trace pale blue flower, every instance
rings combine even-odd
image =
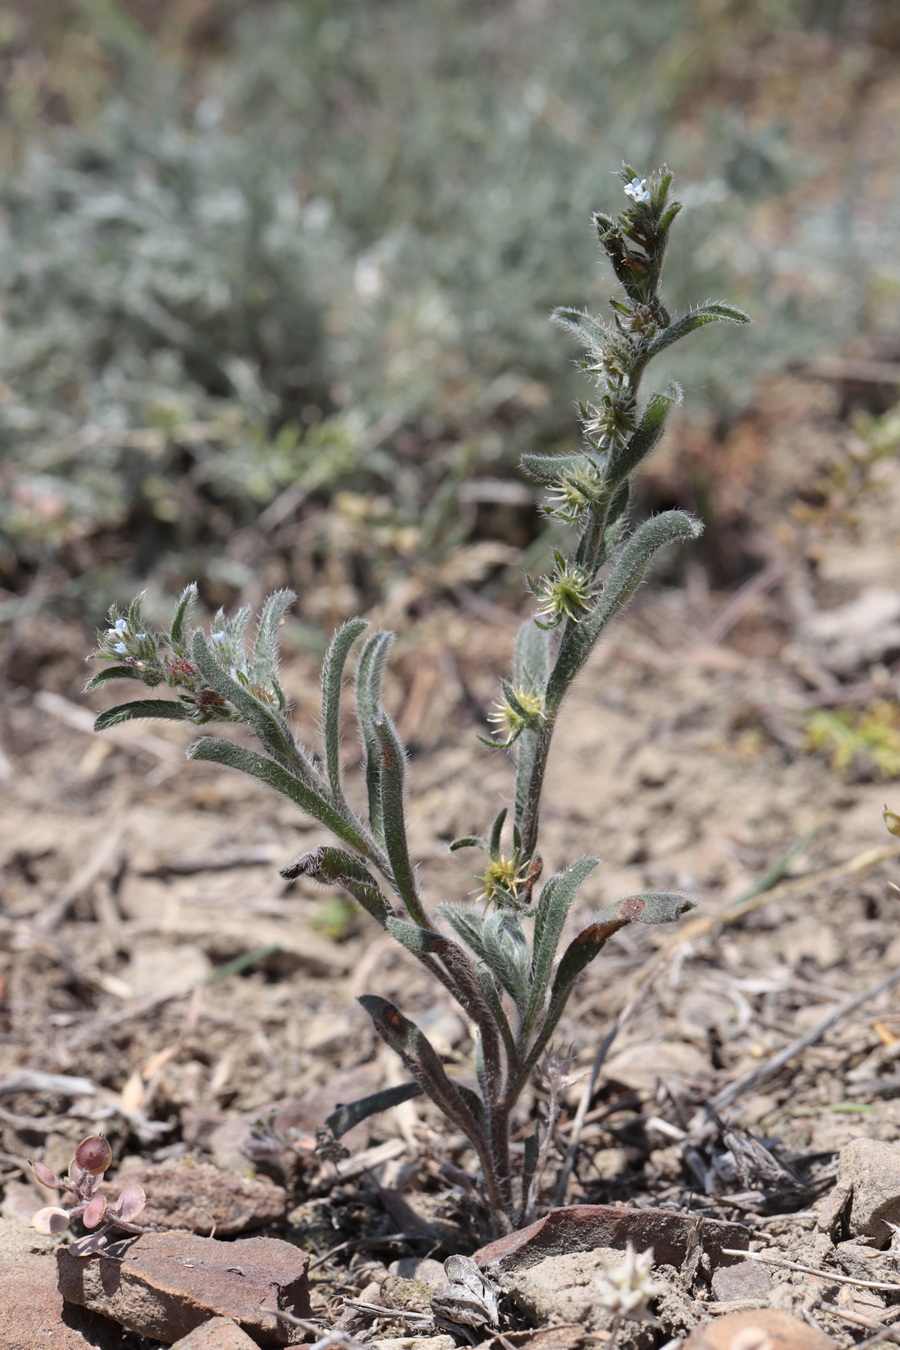
[[[224,632],[217,632],[210,635],[210,643],[225,644],[228,640],[228,635]]]
[[[114,644],[114,650],[120,654],[127,655],[128,649],[125,643],[118,643]]]
[[[635,177],[629,183],[624,186],[624,193],[636,203],[646,203],[650,201],[650,193],[646,188],[646,181]]]

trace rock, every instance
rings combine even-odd
[[[0,1221],[0,1350],[89,1350],[122,1350],[131,1343],[116,1323],[83,1308],[65,1305],[58,1289],[54,1244],[17,1221],[5,1219]]]
[[[863,1137],[851,1140],[841,1151],[836,1185],[821,1209],[818,1222],[821,1230],[830,1231],[848,1210],[847,1223],[850,1237],[862,1237],[870,1239],[874,1245],[885,1245],[893,1236],[889,1224],[900,1224],[900,1145]]]
[[[183,1337],[213,1316],[231,1318],[261,1346],[278,1346],[300,1343],[301,1333],[262,1309],[273,1308],[306,1318],[310,1313],[307,1273],[309,1257],[285,1241],[258,1237],[227,1242],[180,1233],[149,1233],[115,1244],[97,1258],[81,1259],[62,1249],[57,1252],[59,1287],[67,1301],[106,1315],[137,1334],[170,1343]]]
[[[215,1317],[203,1323],[173,1345],[170,1350],[258,1350],[257,1344],[231,1318]]]
[[[705,1219],[702,1224],[688,1215],[656,1209],[636,1209],[607,1205],[575,1205],[551,1210],[541,1220],[483,1247],[474,1256],[481,1267],[497,1265],[504,1270],[527,1268],[552,1255],[589,1251],[600,1246],[624,1250],[629,1240],[639,1252],[652,1246],[656,1263],[681,1268],[699,1239],[712,1267],[732,1265],[742,1258],[724,1255],[724,1248],[748,1250],[750,1233],[743,1225]]]
[[[526,1267],[521,1266],[506,1272],[502,1279],[504,1291],[527,1321],[540,1325],[550,1323],[574,1323],[595,1334],[610,1331],[614,1317],[599,1301],[598,1281],[609,1268],[621,1262],[621,1252],[610,1248],[597,1248],[550,1256]],[[652,1325],[636,1322],[623,1323],[619,1344],[623,1347],[651,1347],[655,1340]]]
[[[444,1334],[432,1336],[408,1336],[392,1338],[383,1338],[370,1342],[374,1350],[456,1350],[456,1342],[452,1336]]]
[[[731,1302],[737,1300],[753,1300],[765,1303],[771,1291],[772,1283],[770,1273],[763,1264],[752,1260],[745,1260],[730,1266],[721,1267],[713,1272],[711,1284],[714,1297],[721,1302]]]
[[[508,1338],[515,1346],[515,1350],[581,1350],[588,1338],[588,1334],[583,1327],[572,1325],[560,1325],[541,1329],[526,1333],[519,1332]],[[593,1337],[590,1343],[594,1343]]]
[[[684,1350],[837,1350],[838,1343],[819,1330],[779,1309],[766,1308],[758,1310],[730,1313],[694,1329],[684,1344]]]
[[[404,1257],[392,1262],[388,1268],[390,1274],[407,1280],[419,1281],[430,1286],[436,1286],[445,1282],[446,1278],[443,1263],[433,1258],[424,1257]]]
[[[277,1222],[284,1217],[287,1205],[287,1192],[273,1183],[255,1180],[222,1170],[210,1164],[164,1163],[123,1171],[114,1183],[104,1184],[102,1190],[111,1197],[116,1196],[125,1184],[139,1184],[146,1193],[147,1203],[140,1217],[141,1223],[225,1237]]]

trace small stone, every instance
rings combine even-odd
[[[226,1237],[277,1222],[283,1218],[287,1205],[287,1192],[272,1182],[251,1179],[209,1164],[164,1163],[146,1166],[122,1173],[114,1183],[104,1184],[102,1190],[110,1197],[116,1196],[125,1184],[139,1184],[146,1192],[147,1202],[140,1216],[140,1223]]]
[[[850,1197],[848,1225],[850,1237],[868,1237],[880,1246],[890,1241],[892,1234],[889,1224],[900,1224],[900,1144],[860,1137],[852,1140],[841,1150],[835,1195]]]
[[[757,1310],[729,1313],[693,1330],[684,1344],[684,1350],[838,1350],[838,1343],[819,1330],[779,1309],[765,1308]]]
[[[215,1317],[203,1323],[173,1345],[170,1350],[258,1350],[257,1344],[231,1318]]]
[[[751,1260],[745,1260],[733,1265],[719,1268],[713,1272],[711,1284],[714,1297],[721,1302],[731,1302],[737,1300],[757,1300],[764,1304],[771,1292],[772,1284],[769,1272],[761,1263]]]
[[[227,1242],[182,1233],[149,1233],[114,1245],[94,1259],[77,1258],[64,1248],[57,1252],[59,1288],[66,1300],[106,1315],[136,1334],[171,1344],[215,1316],[231,1318],[261,1346],[298,1345],[303,1338],[299,1330],[263,1310],[276,1309],[304,1318],[310,1315],[307,1272],[309,1257],[285,1241],[258,1237]]]

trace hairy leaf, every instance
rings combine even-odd
[[[129,665],[117,665],[103,669],[89,679],[85,685],[85,692],[89,692],[101,685],[113,680],[124,679],[141,680],[141,673]]]
[[[393,1003],[376,995],[363,995],[358,1000],[369,1014],[379,1035],[400,1058],[411,1075],[443,1113],[464,1132],[483,1157],[485,1152],[485,1141],[480,1127],[471,1109],[447,1075],[436,1052],[419,1028],[403,1016]]]
[[[423,1089],[418,1082],[409,1082],[380,1090],[354,1102],[339,1105],[326,1119],[324,1124],[331,1132],[335,1139],[339,1139],[357,1124],[373,1115],[378,1114],[422,1094]]]
[[[275,693],[279,709],[284,709],[286,700],[278,679],[280,628],[286,613],[296,600],[296,595],[292,590],[284,589],[275,592],[268,596],[261,611],[253,650],[252,667],[252,678],[264,688],[269,688]]]
[[[567,626],[556,664],[550,676],[547,691],[547,705],[552,714],[556,712],[566,691],[588,658],[593,647],[604,627],[627,602],[639,585],[654,554],[668,544],[698,537],[703,526],[694,518],[680,511],[667,511],[644,522],[627,541],[614,561],[600,596],[592,608],[578,624]]]
[[[324,885],[340,886],[354,899],[383,927],[391,913],[390,907],[376,880],[361,861],[340,849],[323,846],[297,858],[292,864],[280,870],[280,875],[289,881],[305,875]]]
[[[428,921],[419,896],[417,883],[409,852],[405,818],[405,772],[406,752],[390,718],[383,714],[371,725],[379,745],[379,790],[380,812],[386,848],[397,890],[411,918],[423,928],[428,928]]]
[[[699,306],[669,326],[657,336],[650,346],[646,360],[652,359],[667,347],[688,334],[710,323],[723,321],[738,324],[743,324],[751,322],[749,315],[737,307],[720,302],[710,302]]]
[[[292,774],[277,762],[222,738],[207,735],[191,744],[187,752],[189,759],[222,764],[255,777],[294,802],[308,815],[322,824],[343,841],[361,852],[365,852],[366,844],[356,824],[346,819],[334,806],[302,780]]]
[[[672,404],[680,404],[682,399],[682,388],[673,381],[664,391],[653,394],[649,399],[638,426],[628,440],[614,448],[611,454],[608,469],[608,477],[612,488],[617,488],[629,478],[652,452],[661,439]]]
[[[352,618],[336,631],[330,642],[323,662],[321,678],[322,686],[322,721],[326,768],[332,793],[335,798],[341,797],[340,768],[340,704],[343,673],[349,653],[354,643],[368,625],[363,618]]]
[[[587,312],[565,307],[558,307],[552,311],[551,319],[560,326],[573,333],[586,348],[603,347],[607,337],[607,332],[602,322]]]
[[[93,731],[100,732],[133,720],[153,719],[158,720],[192,721],[190,709],[184,704],[173,700],[149,699],[134,701],[108,709],[97,716],[94,723]]]
[[[551,877],[543,887],[535,909],[529,997],[523,1019],[525,1032],[531,1027],[542,1009],[559,943],[568,913],[582,883],[598,864],[597,858],[585,857],[571,864],[566,870]]]
[[[385,665],[395,634],[377,630],[368,637],[362,649],[356,671],[355,692],[357,715],[366,753],[366,777],[370,822],[376,838],[383,839],[383,826],[380,795],[381,749],[379,739],[374,730],[374,723],[382,714],[381,687]]]
[[[179,599],[172,622],[170,633],[171,644],[177,655],[181,657],[186,656],[188,647],[187,628],[193,608],[198,598],[198,586],[192,582],[184,590]]]

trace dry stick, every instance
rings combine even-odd
[[[691,1124],[690,1133],[695,1134],[702,1130],[709,1121],[743,1094],[756,1088],[776,1073],[795,1056],[821,1039],[825,1032],[866,1002],[900,982],[900,968],[869,989],[847,1000],[829,1013],[811,1031],[791,1042],[780,1051],[761,1064],[735,1080],[715,1096],[695,1117]]]
[[[761,1253],[739,1249],[723,1249],[722,1253],[756,1261],[791,1271],[812,1275],[831,1283],[844,1283],[855,1287],[881,1291],[900,1292],[900,1282],[868,1281],[851,1276],[822,1270],[814,1267]]]

